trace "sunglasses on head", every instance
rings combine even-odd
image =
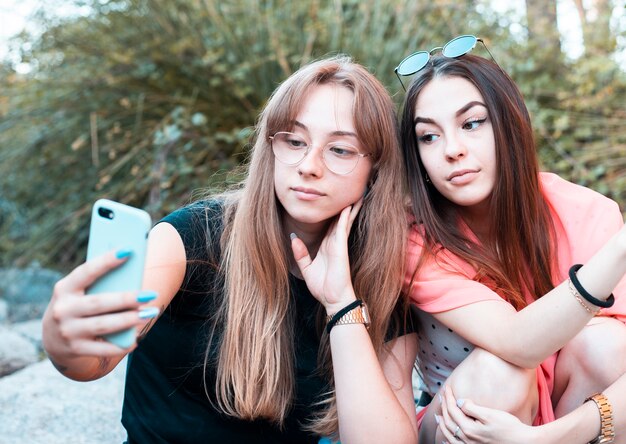
[[[407,91],[402,81],[400,76],[409,76],[415,74],[426,66],[434,52],[441,50],[443,56],[451,58],[456,58],[468,53],[476,46],[477,42],[482,43],[494,63],[499,66],[486,46],[483,40],[472,35],[462,35],[454,38],[448,42],[442,47],[436,47],[428,51],[418,51],[408,56],[401,61],[394,71],[405,91]]]

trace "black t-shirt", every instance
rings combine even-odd
[[[186,274],[180,290],[135,351],[129,356],[122,416],[122,423],[127,431],[129,444],[164,443],[318,443],[319,437],[303,430],[302,426],[320,407],[318,403],[329,388],[327,383],[318,373],[317,361],[321,334],[317,321],[322,305],[312,296],[303,280],[290,276],[290,294],[295,326],[295,365],[296,379],[295,396],[283,428],[265,420],[243,421],[225,415],[216,410],[208,399],[203,382],[205,356],[211,323],[209,318],[221,301],[221,286],[217,283],[216,258],[220,258],[220,238],[223,227],[223,208],[219,201],[207,200],[180,209],[161,220],[172,224],[180,235],[185,246],[187,261]],[[207,365],[206,370],[207,391],[214,392],[215,365]],[[407,333],[413,330],[412,324],[402,330]],[[389,333],[388,340],[395,336]]]
[[[122,416],[122,422],[128,434],[128,443],[317,443],[320,438],[302,430],[302,425],[317,410],[315,404],[328,388],[326,383],[316,372],[320,333],[315,324],[320,305],[311,294],[303,281],[291,276],[290,281],[291,298],[295,308],[295,330],[298,334],[295,345],[296,390],[294,400],[283,429],[265,420],[243,421],[225,415],[216,410],[206,397],[203,381],[203,371],[209,327],[209,315],[213,313],[221,295],[214,291],[213,286],[216,276],[214,264],[208,261],[208,247],[219,255],[219,240],[222,229],[222,207],[217,201],[204,201],[178,210],[163,219],[177,229],[185,246],[188,264],[183,285],[170,304],[133,353],[129,356]],[[208,366],[206,378],[208,391],[213,391],[215,379],[215,367]]]

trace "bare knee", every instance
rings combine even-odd
[[[524,422],[531,422],[535,415],[538,402],[538,398],[536,378],[536,370],[523,369],[508,362],[484,350],[476,348],[454,371],[448,381],[456,396],[460,398],[468,398],[479,404],[509,412],[516,415]]]
[[[602,390],[612,383],[626,371],[626,326],[621,322],[612,318],[596,318],[576,336],[560,351],[557,363],[557,373],[561,368],[571,374],[576,374],[594,382],[597,386],[596,390]],[[611,365],[606,364],[611,361]]]

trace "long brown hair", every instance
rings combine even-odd
[[[276,132],[289,130],[310,90],[319,84],[335,84],[349,89],[354,93],[353,116],[356,131],[361,144],[372,154],[373,164],[368,194],[353,228],[350,249],[352,278],[356,294],[368,304],[372,320],[369,333],[376,350],[380,352],[401,291],[407,226],[403,201],[405,186],[394,105],[383,85],[364,68],[345,57],[336,57],[312,63],[300,69],[280,85],[269,100],[258,121],[247,176],[238,192],[227,195],[224,232],[221,240],[223,252],[220,268],[224,284],[224,298],[216,318],[222,329],[217,362],[216,398],[218,407],[225,413],[243,419],[265,418],[282,425],[294,398],[294,336],[293,308],[290,304],[288,257],[291,253],[281,225],[282,208],[274,193],[274,159],[268,137]],[[324,435],[336,434],[338,427],[328,340],[323,333],[320,349],[321,368],[329,381],[330,393],[321,403],[321,413],[311,418],[309,429]]]
[[[472,55],[465,55],[458,58],[436,57],[415,76],[408,90],[401,119],[402,148],[408,177],[413,210],[424,238],[424,253],[418,265],[442,248],[446,249],[472,265],[477,272],[475,279],[483,281],[519,310],[528,304],[522,293],[528,290],[536,299],[554,288],[553,278],[556,272],[555,231],[548,205],[542,195],[538,176],[539,170],[530,118],[521,93],[513,81],[498,65],[484,58]],[[489,240],[481,244],[471,241],[460,224],[458,208],[425,181],[426,173],[418,152],[414,121],[417,99],[424,87],[435,77],[460,77],[469,81],[479,90],[486,104],[494,133],[498,176],[491,195],[489,212],[491,220]]]

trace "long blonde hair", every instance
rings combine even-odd
[[[367,302],[372,320],[369,332],[375,349],[380,352],[401,291],[407,223],[403,203],[405,186],[394,105],[381,83],[364,68],[344,56],[314,62],[300,69],[277,88],[259,118],[247,174],[240,191],[227,197],[220,270],[224,286],[224,297],[215,319],[221,328],[217,358],[216,401],[223,413],[245,420],[265,418],[282,426],[294,398],[295,381],[294,366],[294,327],[293,308],[290,302],[288,258],[291,253],[280,223],[282,208],[274,193],[274,159],[268,137],[276,132],[290,129],[307,94],[317,84],[334,84],[348,88],[354,93],[353,117],[359,140],[372,153],[373,163],[369,192],[354,227],[350,249],[352,277],[356,295]],[[332,390],[322,402],[321,413],[311,418],[308,429],[328,436],[338,431],[335,397]],[[327,336],[321,329],[320,365],[332,388],[332,367]],[[207,349],[207,356],[215,353]]]

